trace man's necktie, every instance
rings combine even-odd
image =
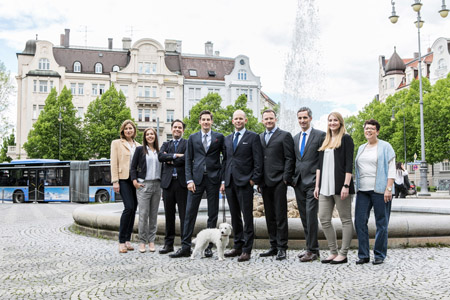
[[[267,145],[270,139],[272,132],[273,131],[268,131],[270,132],[266,132],[265,137],[265,141],[266,145]]]
[[[174,140],[174,149],[175,153],[177,152],[177,148],[179,140]],[[177,176],[177,171],[175,166],[173,169],[173,176]]]
[[[306,141],[306,137],[307,133],[305,131],[303,134],[303,138],[301,143],[300,152],[302,158],[304,152]]]
[[[233,143],[233,150],[235,151],[237,146],[240,133],[241,132],[236,132],[235,137]]]
[[[206,135],[205,133],[203,141],[203,146],[206,153],[208,150],[207,133]]]

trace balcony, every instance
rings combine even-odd
[[[161,103],[160,98],[156,97],[144,97],[140,96],[142,97],[136,97],[136,104],[144,106],[154,107],[158,107],[160,104]]]

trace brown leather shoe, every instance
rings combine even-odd
[[[238,259],[238,262],[242,262],[249,261],[251,257],[252,256],[248,253],[245,253],[245,252],[241,254]]]
[[[125,245],[127,250],[129,251],[133,251],[134,249],[134,248],[131,244],[130,242],[126,242]]]
[[[298,254],[298,258],[302,258],[304,256],[309,252],[305,251],[303,252]]]
[[[241,255],[242,254],[242,250],[240,249],[232,249],[231,251],[227,251],[224,255],[226,257],[236,257]]]
[[[309,262],[319,259],[319,256],[316,254],[311,252],[307,252],[304,256],[300,258],[300,261],[303,262]]]

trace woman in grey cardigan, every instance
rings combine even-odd
[[[319,151],[319,168],[316,172],[316,184],[314,195],[319,201],[319,217],[330,251],[330,255],[325,259],[320,262],[324,263],[337,264],[347,263],[347,254],[353,235],[353,228],[351,208],[352,200],[352,196],[355,192],[352,177],[354,145],[352,138],[346,132],[342,115],[337,112],[331,112],[328,117],[328,127],[325,139]],[[333,227],[332,218],[334,207],[337,207],[342,224],[342,246],[338,252],[338,248],[335,228]]]

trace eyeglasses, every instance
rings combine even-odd
[[[376,131],[376,128],[370,127],[366,127],[365,129],[364,127],[364,131]]]

